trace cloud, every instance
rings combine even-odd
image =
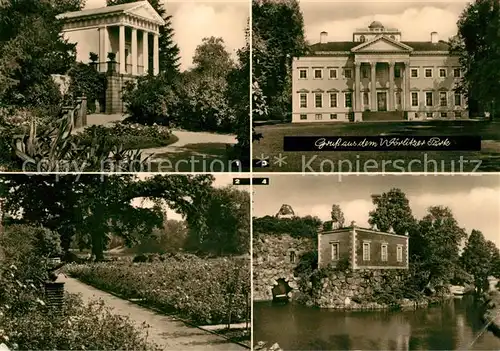
[[[312,5],[303,8],[306,33],[306,38],[312,43],[319,42],[319,32],[324,31],[329,32],[328,41],[347,41],[352,40],[352,34],[356,28],[365,28],[373,21],[378,20],[387,27],[396,28],[402,31],[402,41],[425,41],[430,40],[430,33],[434,31],[438,32],[441,40],[446,40],[457,33],[456,23],[463,8],[463,2],[443,4],[430,4],[422,3],[418,4],[412,3],[405,4],[398,1],[396,13],[391,2],[374,4],[369,3],[358,11],[353,8],[359,4],[350,4],[351,8],[342,8],[347,15],[338,18],[324,17],[315,10],[309,9]],[[335,9],[335,4],[331,4],[331,8]]]

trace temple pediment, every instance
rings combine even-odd
[[[393,40],[386,36],[381,35],[373,39],[363,43],[351,49],[352,52],[357,53],[385,52],[395,52],[408,53],[412,51],[412,48],[400,42]]]
[[[148,1],[143,1],[136,3],[138,4],[125,12],[125,13],[145,19],[156,23],[161,26],[165,24],[165,22]]]

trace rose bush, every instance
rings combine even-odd
[[[249,262],[245,260],[227,259],[219,259],[207,260],[191,256],[186,259],[167,257],[162,262],[144,263],[101,263],[82,265],[72,265],[67,267],[68,273],[78,279],[97,288],[116,293],[128,298],[136,298],[143,299],[146,304],[169,313],[173,313],[199,325],[243,322],[249,319],[250,279]]]

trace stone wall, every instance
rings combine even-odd
[[[390,308],[390,305],[375,302],[372,294],[376,291],[385,291],[390,292],[393,287],[401,283],[407,273],[406,271],[392,270],[370,270],[360,270],[340,272],[331,270],[318,282],[314,288],[314,297],[310,297],[308,304],[323,308],[342,309],[355,310],[374,309],[372,310]],[[428,302],[424,300],[420,301],[412,301],[405,299],[397,303],[402,307],[417,307],[421,305],[426,305]]]
[[[298,264],[303,253],[317,250],[316,245],[316,240],[308,238],[294,238],[289,235],[278,235],[258,234],[254,236],[253,247],[253,298],[255,301],[264,300],[272,300],[272,288],[276,284],[278,279],[285,279],[293,290],[290,294],[292,296],[298,292],[298,278],[294,276],[294,269]],[[291,262],[291,256],[295,256],[294,262]]]
[[[105,114],[111,114],[124,113],[124,104],[122,100],[122,90],[125,86],[128,81],[132,81],[137,79],[137,77],[122,74],[112,73],[107,76],[106,97],[106,101]]]

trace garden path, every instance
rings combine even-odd
[[[113,308],[115,313],[120,315],[127,316],[139,326],[145,322],[151,327],[148,330],[148,340],[157,344],[165,350],[170,350],[174,351],[183,350],[226,350],[246,350],[242,346],[233,343],[222,337],[188,325],[172,317],[159,314],[130,302],[82,283],[77,280],[60,274],[59,281],[65,282],[65,290],[71,293],[80,294],[85,302],[95,299],[101,299],[105,302],[106,306]]]

